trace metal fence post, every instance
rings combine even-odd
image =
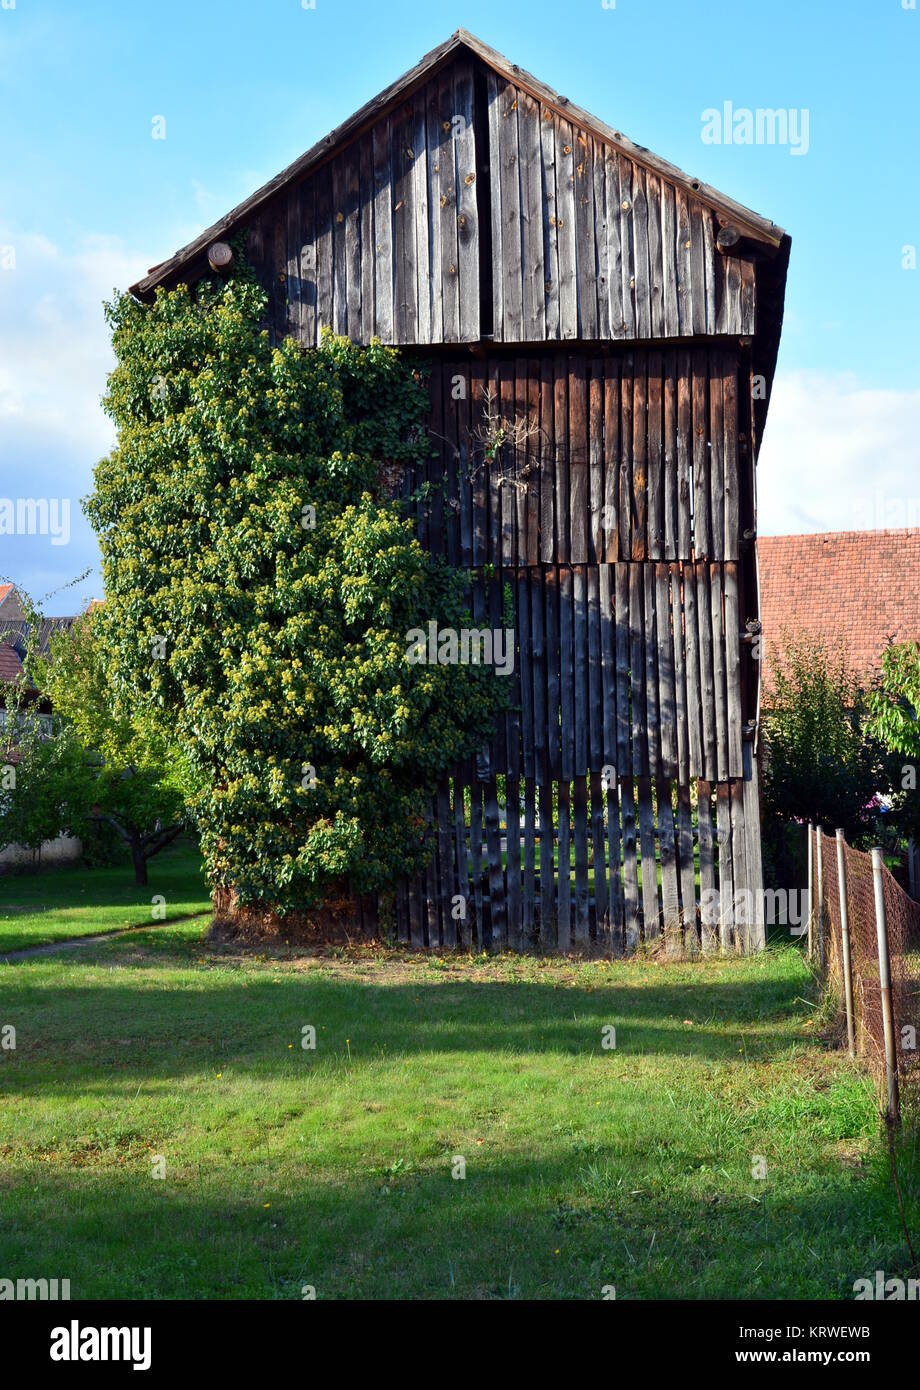
[[[856,1057],[853,1000],[852,975],[849,931],[844,832],[841,828],[836,830],[836,838],[838,883],[841,930],[842,962],[843,969],[849,1055],[852,1059]]]
[[[808,894],[807,948],[809,960],[813,958],[813,913],[814,891],[813,841],[812,836],[813,827],[811,823],[807,824],[807,858]]]
[[[825,968],[824,911],[823,841],[823,832],[819,825],[816,831],[816,863],[817,911],[817,933],[819,969],[823,975]]]
[[[879,970],[885,1053],[887,1090],[887,1116],[890,1122],[898,1123],[900,1119],[900,1106],[891,987],[890,963],[884,894],[882,850],[874,847],[871,852],[873,872],[875,908],[877,932]]]

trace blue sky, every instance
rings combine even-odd
[[[0,537],[0,569],[41,597],[97,561],[95,542],[78,509],[96,460],[111,444],[111,430],[97,406],[110,360],[100,300],[170,254],[312,144],[461,24],[617,129],[787,228],[794,240],[776,394],[758,471],[762,533],[920,523],[920,271],[903,268],[904,246],[920,247],[920,162],[917,151],[920,13],[911,0],[771,0],[770,5],[679,0],[569,0],[467,0],[460,4],[356,0],[224,0],[218,5],[175,0],[70,0],[0,0],[0,264],[0,401],[0,495],[72,498],[70,543],[54,545],[50,536]],[[809,152],[798,157],[786,146],[704,144],[702,113],[727,101],[738,107],[808,111]],[[98,573],[46,603],[48,612],[73,611],[102,589]],[[151,139],[153,117],[166,118],[166,140]]]

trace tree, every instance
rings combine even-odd
[[[909,642],[898,644],[890,643],[883,654],[881,674],[868,695],[871,732],[891,751],[906,760],[900,769],[901,817],[907,831],[914,839],[920,838],[920,798],[918,794],[918,768],[920,764],[920,643]]]
[[[71,629],[52,640],[49,659],[34,662],[35,679],[52,703],[58,732],[50,744],[66,749],[75,789],[70,802],[77,807],[84,796],[83,821],[104,821],[114,828],[130,852],[137,885],[147,884],[147,862],[180,835],[186,824],[185,802],[191,791],[190,766],[175,745],[140,712],[128,710],[111,677],[106,649],[100,637],[99,609],[78,620]],[[36,785],[54,758],[31,755],[27,785]],[[79,749],[83,764],[78,770],[72,748]],[[67,828],[73,828],[74,812]]]
[[[831,654],[822,642],[807,638],[797,640],[788,637],[774,670],[774,687],[764,701],[763,724],[766,753],[764,788],[764,820],[779,823],[792,820],[818,822],[832,829],[843,828],[851,841],[857,843],[869,833],[879,811],[879,795],[891,791],[893,771],[890,757],[868,726],[868,704],[858,678],[849,668],[844,653]]]
[[[0,846],[19,845],[37,851],[45,843],[63,833],[81,835],[87,822],[93,798],[94,776],[88,764],[85,751],[72,732],[67,731],[57,738],[42,737],[35,722],[26,717],[21,724],[15,764],[7,764],[8,772],[0,781]]]
[[[462,578],[422,550],[401,505],[389,497],[387,480],[431,451],[422,427],[428,404],[422,371],[375,341],[366,350],[327,334],[316,351],[287,340],[273,350],[260,326],[267,298],[246,272],[225,283],[159,293],[150,307],[123,296],[106,306],[117,359],[104,404],[118,428],[118,447],[96,468],[94,493],[85,506],[102,548],[106,593],[101,619],[119,688],[180,738],[199,780],[195,811],[214,893],[283,913],[342,895],[385,887],[426,861],[425,807],[440,771],[472,753],[489,736],[510,684],[485,665],[414,664],[407,659],[407,633],[430,622],[455,630],[470,625]]]

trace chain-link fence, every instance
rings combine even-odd
[[[880,851],[860,852],[847,845],[840,831],[835,837],[809,826],[809,953],[824,971],[845,1014],[851,1053],[861,1058],[877,1078],[891,1118],[897,1118],[901,1093],[916,1102],[920,1095],[920,904],[905,892],[885,866]]]

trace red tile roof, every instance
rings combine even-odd
[[[761,588],[761,613],[764,637],[764,685],[769,687],[771,653],[782,647],[782,631],[821,638],[832,651],[844,651],[856,672],[864,676],[876,669],[889,638],[899,641],[920,640],[920,528],[762,537],[757,541]]]
[[[2,604],[9,594],[13,587],[11,583],[0,585],[0,604]]]
[[[6,642],[0,642],[0,682],[10,682],[18,679],[22,674],[22,664],[18,655],[14,648]]]

